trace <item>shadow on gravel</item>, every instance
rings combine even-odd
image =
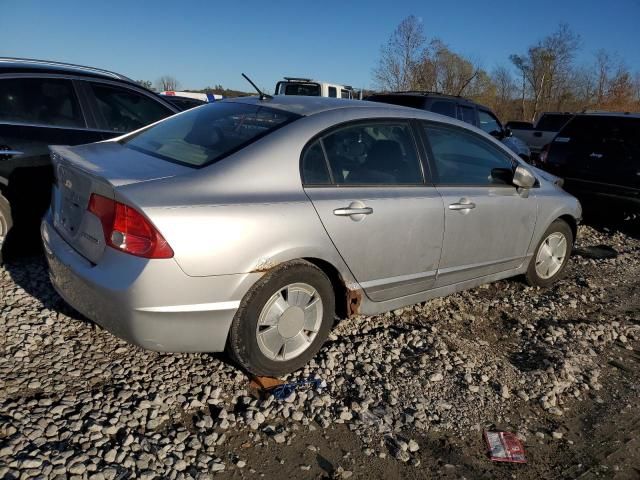
[[[4,269],[8,271],[10,276],[16,285],[23,289],[26,293],[40,301],[45,308],[58,312],[77,320],[92,325],[96,325],[67,304],[57,293],[51,284],[48,274],[48,269],[44,255],[32,255],[30,256],[20,256],[14,257],[3,265]]]
[[[622,220],[608,219],[605,213],[597,213],[585,217],[583,224],[591,227],[601,233],[610,234],[614,234],[618,232],[635,239],[640,239],[640,214]]]

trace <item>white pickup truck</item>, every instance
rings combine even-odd
[[[573,115],[570,113],[560,113],[550,112],[548,113],[543,113],[535,125],[530,123],[517,121],[507,122],[506,127],[510,129],[514,137],[518,138],[527,144],[531,150],[532,154],[536,155],[540,153],[543,148],[553,140],[556,135]]]

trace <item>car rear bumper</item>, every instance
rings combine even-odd
[[[173,259],[147,260],[107,248],[99,264],[94,265],[78,254],[56,231],[46,217],[40,226],[52,284],[65,301],[85,316],[127,342],[152,350],[170,352],[212,352],[224,350],[230,325],[242,298],[251,285],[262,275],[258,273],[201,277],[188,277]]]

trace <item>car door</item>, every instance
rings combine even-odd
[[[353,274],[369,298],[375,301],[383,301],[427,290],[434,285],[442,243],[443,225],[443,206],[441,197],[434,187],[425,183],[422,166],[411,125],[408,121],[391,119],[351,123],[333,129],[308,145],[302,155],[302,173],[305,192],[311,200],[328,234]]]
[[[49,203],[52,174],[48,146],[54,144],[75,145],[100,140],[101,134],[89,129],[73,81],[67,78],[53,75],[32,76],[28,75],[10,75],[0,77],[0,182],[8,187],[7,195],[11,204],[14,227],[20,228],[25,224],[38,223]]]
[[[82,86],[88,100],[91,104],[97,126],[102,133],[103,139],[111,138],[138,129],[174,114],[178,111],[177,107],[170,106],[165,102],[143,90],[114,82],[102,81],[84,81]]]
[[[426,137],[434,182],[444,201],[445,231],[441,256],[435,287],[443,286],[515,268],[524,262],[537,217],[537,204],[535,195],[518,191],[511,181],[515,164],[508,154],[481,135],[459,127],[428,122],[421,122],[422,128]]]

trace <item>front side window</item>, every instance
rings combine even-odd
[[[460,129],[424,123],[424,128],[433,156],[433,161],[437,183],[448,185],[502,185],[509,184],[504,179],[506,170],[513,170],[513,163],[506,153],[501,152],[487,141],[472,133]]]
[[[328,87],[328,96],[332,98],[336,98],[337,96],[337,91],[336,87],[330,87],[332,86]]]
[[[107,130],[126,133],[140,128],[146,125],[153,123],[174,113],[162,104],[145,95],[126,89],[104,84],[91,84],[98,108],[103,120],[103,128]]]
[[[71,80],[50,78],[0,79],[0,121],[6,121],[29,124],[64,127],[77,127],[81,128],[86,127]]]
[[[473,108],[464,106],[458,106],[458,119],[462,121],[470,124],[475,125],[475,113]]]
[[[479,128],[488,133],[494,136],[499,136],[502,132],[502,127],[496,117],[490,113],[482,110],[478,110]]]
[[[195,167],[200,167],[213,163],[238,150],[299,117],[298,115],[257,105],[226,102],[217,102],[184,112],[156,125],[124,139],[122,143],[126,146],[163,159]]]
[[[409,125],[403,122],[373,122],[342,127],[324,136],[320,140],[330,168],[333,182],[339,185],[414,185],[423,183],[422,171]],[[315,160],[318,164],[317,170],[320,171],[320,160]],[[303,178],[306,184],[308,178]]]
[[[349,99],[350,97],[350,92],[347,90],[342,89],[341,92],[341,98],[344,99]]]

